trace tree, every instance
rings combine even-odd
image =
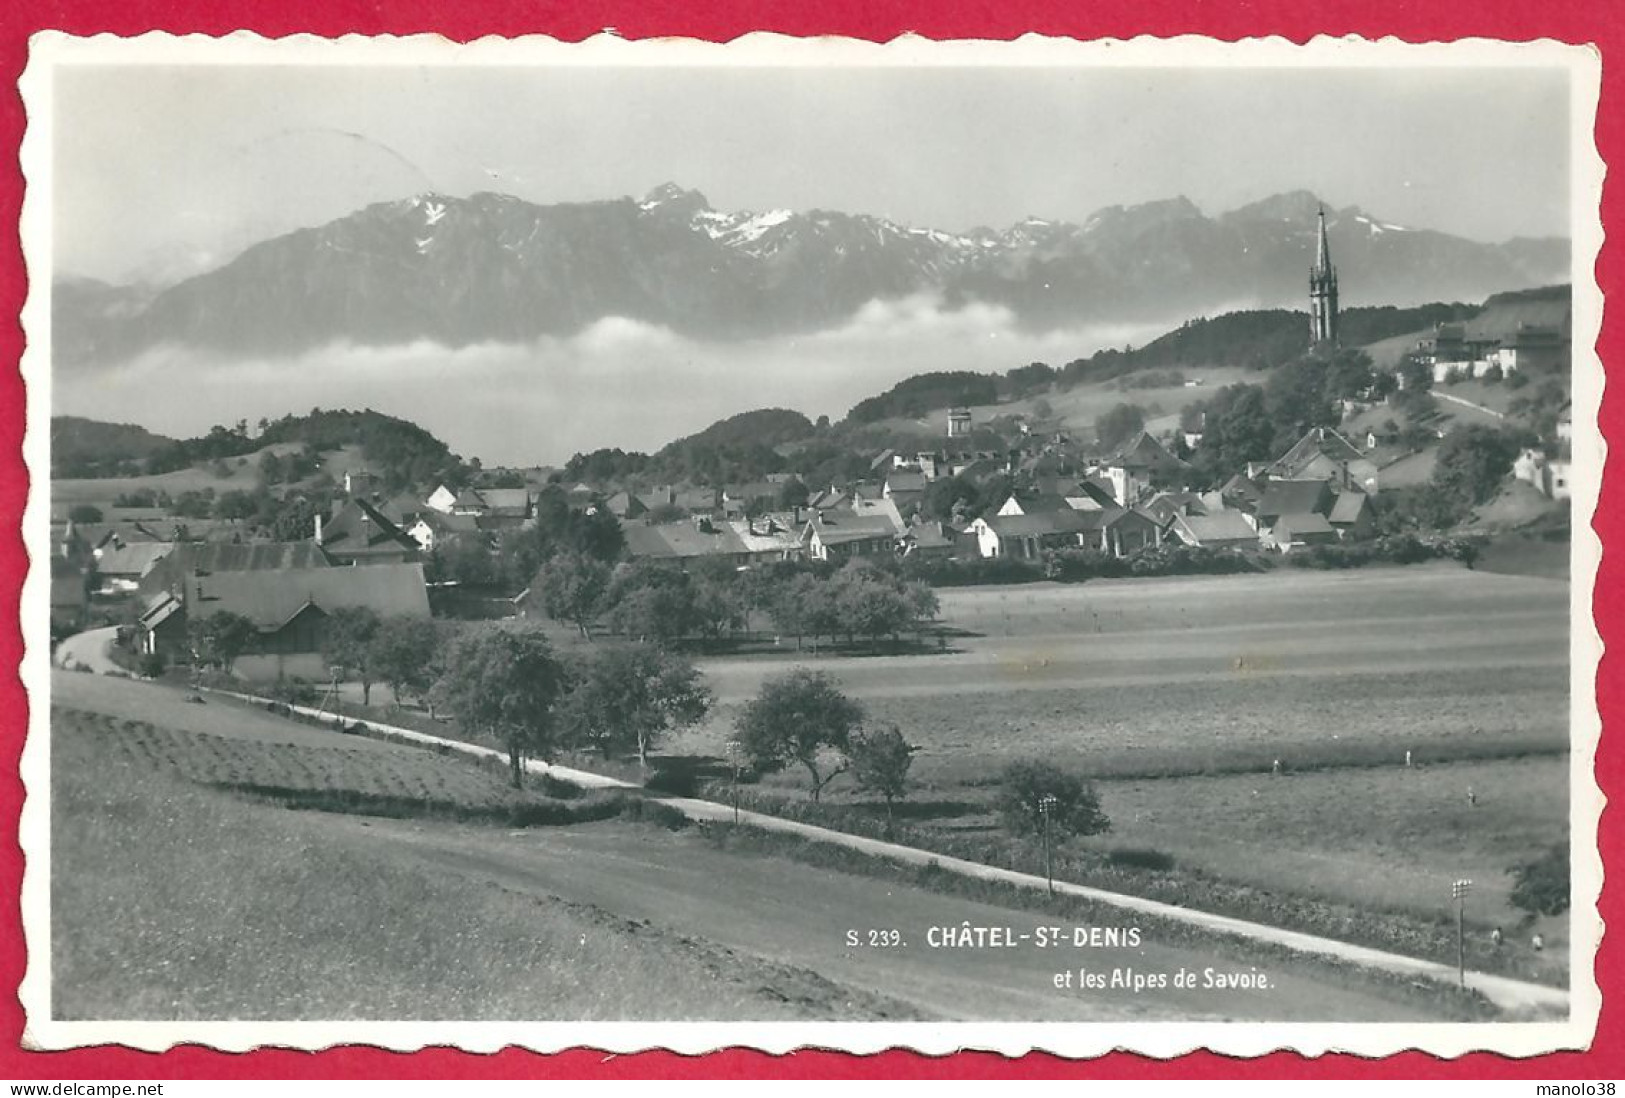
[[[688,635],[694,623],[694,585],[690,576],[675,568],[659,564],[635,563],[617,572],[611,585],[607,600],[611,608],[606,616],[610,627],[630,639],[669,642]]]
[[[439,541],[435,545],[432,562],[435,566],[436,578],[453,581],[463,586],[489,586],[498,580],[497,564],[490,545],[483,533],[459,533]]]
[[[235,660],[253,647],[258,638],[258,629],[250,619],[233,612],[221,610],[193,622],[188,629],[190,644],[200,662],[217,666],[228,672],[232,671]]]
[[[1513,905],[1533,915],[1559,915],[1570,907],[1570,864],[1567,844],[1557,843],[1535,859],[1510,868],[1516,880],[1508,898]]]
[[[803,637],[811,631],[809,627],[814,615],[814,606],[823,596],[823,583],[811,574],[802,573],[776,587],[767,610],[779,633],[795,635],[798,652],[801,648]]]
[[[1007,830],[1019,836],[1043,835],[1045,824],[1044,801],[1047,796],[1055,799],[1047,817],[1050,834],[1057,839],[1075,835],[1093,835],[1109,830],[1110,822],[1100,809],[1098,795],[1093,785],[1077,774],[1059,769],[1042,760],[1028,759],[1011,762],[1003,772],[996,806]]]
[[[552,619],[576,624],[582,636],[591,641],[591,625],[602,607],[610,586],[611,572],[607,564],[574,552],[557,555],[541,567],[532,582],[532,587],[540,596],[545,610]]]
[[[845,755],[853,732],[865,717],[861,706],[841,693],[834,679],[827,673],[801,668],[767,679],[756,697],[746,704],[735,723],[736,734],[754,770],[773,773],[792,763],[799,763],[809,774],[811,800],[819,801],[823,788],[850,765]]]
[[[913,621],[911,605],[900,584],[864,561],[854,558],[826,585],[841,629],[850,639],[859,635],[875,640],[885,635],[897,635]]]
[[[597,648],[574,668],[570,689],[561,706],[560,722],[574,743],[595,748],[607,759],[613,752],[635,750],[642,765],[647,766],[649,750],[665,735],[697,723],[707,715],[715,698],[698,671],[688,660],[649,643]]]
[[[523,760],[526,756],[548,758],[556,746],[557,723],[554,710],[566,687],[566,675],[545,634],[535,628],[497,628],[473,630],[458,637],[445,654],[444,668],[436,687],[465,731],[486,735],[503,745],[508,755],[512,783],[516,789],[523,787]]]
[[[1399,364],[1397,371],[1400,390],[1404,392],[1425,392],[1431,389],[1433,384],[1433,377],[1431,369],[1426,363],[1415,357],[1407,356]]]
[[[929,519],[941,522],[952,522],[967,516],[971,518],[976,517],[984,506],[999,502],[986,498],[974,483],[962,477],[939,477],[928,484],[921,502],[921,513]]]
[[[437,676],[437,661],[446,643],[441,625],[430,618],[401,615],[380,619],[370,638],[362,662],[376,679],[390,686],[395,704],[399,705],[403,694],[409,691],[428,704]]]
[[[234,489],[221,495],[215,504],[215,512],[218,517],[232,521],[239,521],[254,515],[258,509],[258,503],[249,492],[239,489]]]
[[[284,502],[270,524],[270,535],[276,541],[300,541],[310,539],[314,534],[315,520],[318,515],[325,515],[327,509],[322,503],[308,497],[298,497]]]
[[[883,797],[886,804],[888,829],[892,821],[894,801],[903,798],[907,793],[908,773],[917,747],[908,743],[895,724],[887,728],[873,731],[860,731],[852,736],[848,750],[853,776],[859,788]]]
[[[1102,449],[1112,450],[1136,437],[1145,427],[1145,410],[1136,404],[1120,403],[1102,415],[1096,422],[1097,442]]]
[[[73,523],[102,523],[104,515],[101,509],[91,504],[81,503],[69,508],[68,517]]]
[[[363,691],[363,705],[370,705],[370,692],[374,679],[371,656],[371,646],[380,624],[379,616],[368,607],[344,607],[335,610],[328,617],[322,639],[322,657],[329,666],[341,668],[340,675],[353,674],[359,678]]]
[[[792,509],[803,506],[807,503],[808,495],[808,490],[805,484],[793,475],[780,486],[778,497],[778,505],[784,509]]]
[[[1518,439],[1503,431],[1483,425],[1471,425],[1451,432],[1438,448],[1435,467],[1431,479],[1434,485],[1466,505],[1481,503],[1492,497],[1511,468],[1518,451]]]

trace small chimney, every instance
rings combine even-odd
[[[322,544],[323,538],[323,516],[318,512],[314,517],[314,540],[317,545]]]

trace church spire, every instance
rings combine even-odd
[[[1331,344],[1337,341],[1338,313],[1337,269],[1332,265],[1324,209],[1323,205],[1318,212],[1318,243],[1316,261],[1310,275],[1310,307],[1311,341],[1314,345]]]

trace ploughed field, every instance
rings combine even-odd
[[[197,783],[296,807],[512,823],[553,823],[611,815],[617,808],[602,797],[585,796],[557,799],[535,789],[512,790],[502,768],[443,759],[427,751],[298,724],[216,696],[201,704],[188,704],[170,687],[88,675],[58,674],[53,681],[51,722],[56,743],[66,736],[67,751],[80,751],[93,744],[100,772],[157,771]]]
[[[913,768],[912,821],[955,831],[991,829],[995,777],[1006,762],[1022,756],[1046,759],[1097,778],[1113,830],[1096,846],[1151,848],[1228,877],[1356,902],[1435,912],[1449,906],[1449,880],[1470,875],[1479,883],[1480,917],[1509,920],[1506,867],[1567,834],[1568,586],[1551,580],[1481,573],[1443,564],[1334,573],[1283,571],[1258,576],[1177,578],[939,591],[944,624],[959,632],[946,655],[802,660],[833,673],[876,723],[895,723],[920,750]],[[705,666],[721,703],[711,721],[671,744],[673,752],[722,756],[736,710],[782,662],[719,660]],[[825,797],[862,801],[843,775]],[[766,781],[790,791],[803,777],[791,769]]]

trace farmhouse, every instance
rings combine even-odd
[[[446,514],[432,509],[421,513],[406,533],[426,552],[432,552],[437,544],[443,543],[446,539],[463,534],[481,534],[481,520],[477,516],[465,514]]]
[[[314,541],[337,564],[399,563],[418,559],[421,547],[420,543],[397,526],[372,504],[359,498],[352,498],[343,503],[326,522],[319,514],[314,523]]]
[[[1270,480],[1266,485],[1255,512],[1259,529],[1262,533],[1275,526],[1283,517],[1316,514],[1324,518],[1331,510],[1336,497],[1329,482],[1322,480]]]
[[[652,524],[634,522],[623,524],[622,529],[627,552],[635,558],[665,560],[682,560],[706,557],[724,558],[740,565],[749,563],[753,552],[730,524],[714,520],[708,516],[696,516],[686,521]]]
[[[958,543],[951,529],[940,523],[917,522],[909,528],[899,541],[899,549],[903,556],[919,560],[945,560],[955,556],[958,548]]]
[[[1208,514],[1178,514],[1172,521],[1171,534],[1187,546],[1205,548],[1257,548],[1258,534],[1248,517],[1242,512],[1234,510],[1223,510]]]
[[[1340,488],[1357,487],[1369,492],[1376,492],[1378,485],[1378,464],[1334,429],[1318,427],[1311,429],[1279,459],[1264,470],[1265,474],[1274,480],[1299,481],[1317,480],[1331,482]]]
[[[1527,447],[1521,450],[1513,465],[1513,474],[1515,478],[1530,484],[1546,497],[1553,500],[1570,498],[1571,461],[1569,446],[1565,443],[1561,443],[1549,453],[1545,448]]]
[[[1327,517],[1328,521],[1341,538],[1361,537],[1371,533],[1375,522],[1372,512],[1371,497],[1358,491],[1345,491],[1337,496]]]
[[[1285,553],[1301,548],[1318,545],[1333,544],[1339,540],[1337,532],[1325,516],[1312,513],[1296,513],[1284,516],[1263,536],[1264,543]]]
[[[890,517],[876,514],[862,515],[851,512],[831,512],[818,512],[804,527],[800,540],[805,553],[810,559],[822,561],[840,561],[856,556],[874,556],[895,553],[898,527]]]
[[[794,530],[779,517],[768,515],[748,520],[730,520],[727,524],[743,547],[747,561],[757,563],[796,559],[802,554],[801,543]]]
[[[112,544],[94,551],[95,571],[101,591],[111,593],[129,592],[136,590],[141,579],[175,548],[174,542],[135,542]]]
[[[897,470],[888,475],[883,488],[883,498],[894,504],[898,511],[905,513],[913,511],[923,499],[927,483],[922,472],[907,470]]]
[[[182,543],[157,561],[138,581],[139,598],[147,604],[164,592],[176,591],[196,578],[224,572],[290,570],[331,567],[331,559],[314,542],[263,542],[244,544],[214,543]]]
[[[292,675],[315,679],[326,677],[320,654],[327,616],[340,608],[368,608],[380,616],[430,616],[421,564],[393,563],[354,568],[297,568],[193,573],[187,582],[160,593],[145,606],[137,623],[142,651],[162,653],[178,661],[189,658],[187,624],[223,611],[240,615],[254,624],[259,636],[251,651],[239,660],[235,670],[247,677],[264,679]]]
[[[984,558],[1007,558],[1031,560],[1040,558],[1046,550],[1084,547],[1086,533],[1096,533],[1099,529],[1098,516],[1067,509],[1059,509],[1027,514],[985,516],[975,520],[970,528],[976,537],[980,554]]]

